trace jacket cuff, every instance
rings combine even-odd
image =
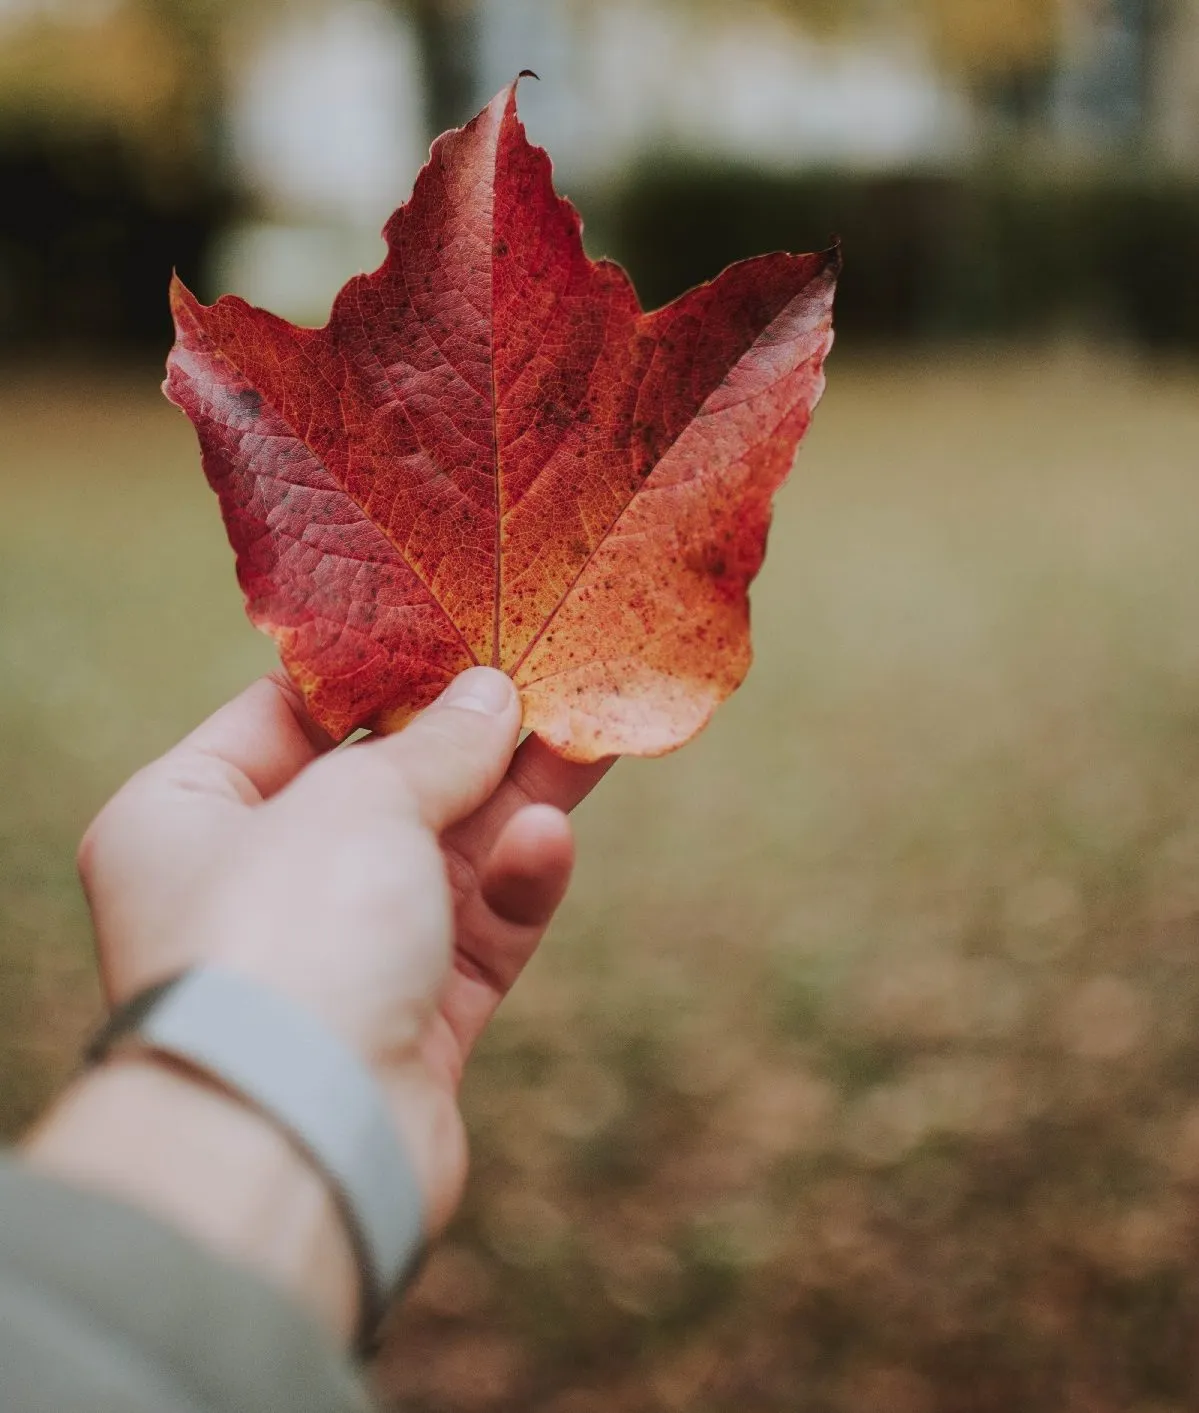
[[[106,1195],[73,1187],[11,1160],[0,1161],[0,1366],[5,1372],[5,1405],[16,1413],[84,1407],[99,1413],[118,1408],[202,1409],[218,1413],[366,1413],[372,1406],[352,1367],[315,1320],[251,1272],[219,1258],[168,1225]],[[74,1388],[84,1401],[70,1400]]]

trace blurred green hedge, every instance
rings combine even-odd
[[[1066,332],[1087,336],[1131,338],[1153,348],[1199,351],[1199,187],[1110,178],[1081,184],[1021,179],[1010,174],[859,176],[835,173],[780,177],[743,169],[656,166],[638,170],[615,197],[606,234],[613,252],[627,265],[647,306],[657,306],[739,258],[774,249],[809,250],[841,237],[847,261],[839,298],[839,331],[854,340],[1040,336]]]
[[[233,199],[217,178],[194,172],[166,174],[149,169],[136,151],[112,135],[71,130],[53,131],[11,124],[0,129],[0,192],[4,192],[0,228],[0,357],[78,349],[112,348],[164,354],[173,336],[166,291],[174,268],[191,284],[202,280],[211,244],[233,211]]]

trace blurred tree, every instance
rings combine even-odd
[[[1051,65],[1058,46],[1059,0],[975,0],[964,4],[959,0],[914,0],[913,8],[927,27],[937,52],[947,66],[970,82],[988,84],[1000,79],[1042,70]]]
[[[220,105],[219,66],[210,61],[212,32],[188,23],[201,12],[175,14],[164,0],[127,0],[122,4],[42,5],[7,21],[0,49],[0,175],[7,198],[0,234],[0,344],[7,348],[95,344],[162,347],[170,328],[164,293],[172,266],[194,280],[214,233],[228,216],[228,195],[210,143]]]
[[[0,125],[52,128],[65,122],[73,128],[115,133],[141,150],[155,168],[212,165],[223,106],[227,68],[225,49],[238,43],[247,26],[269,23],[276,13],[294,12],[301,0],[125,0],[120,4],[88,11],[35,10],[26,22],[9,27],[0,48]],[[420,52],[426,95],[426,125],[430,137],[469,118],[476,97],[476,0],[383,0],[411,24]]]
[[[64,141],[89,134],[109,137],[133,152],[149,186],[213,173],[213,151],[223,94],[223,75],[217,52],[222,22],[234,6],[225,0],[126,0],[117,6],[36,11],[22,24],[10,26],[0,50],[0,126],[44,133]]]
[[[91,19],[64,19],[36,12],[25,24],[10,26],[0,50],[0,123],[27,128],[67,125],[82,130],[117,129],[147,143],[160,131],[163,113],[176,100],[184,84],[185,68],[181,52],[170,29],[149,6],[129,4]]]
[[[924,36],[941,66],[968,89],[981,108],[1003,119],[1005,125],[1026,131],[1042,124],[1049,110],[1052,77],[1060,45],[1062,0],[766,0],[811,31],[828,35],[866,31],[912,32]]]
[[[1053,58],[1058,42],[1061,0],[768,0],[772,4],[817,33],[829,34],[870,28],[915,29],[925,33],[944,66],[968,81],[990,84],[993,80],[1042,67]]]

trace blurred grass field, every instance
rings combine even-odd
[[[1199,398],[1196,371],[1061,350],[833,362],[828,395],[779,507],[767,565],[753,595],[757,662],[746,685],[699,740],[665,762],[623,762],[579,814],[579,882],[550,940],[501,1015],[466,1089],[476,1160],[470,1198],[450,1239],[434,1255],[379,1366],[380,1384],[415,1410],[899,1413],[1178,1413],[1199,1407]],[[6,374],[0,396],[0,1103],[5,1131],[15,1133],[62,1075],[96,1004],[72,848],[88,817],[123,777],[271,662],[270,646],[245,625],[222,530],[185,421],[158,398],[154,372]]]

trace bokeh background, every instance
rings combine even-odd
[[[626,261],[646,302],[660,302],[743,254],[844,240],[847,260],[829,391],[785,493],[754,599],[757,664],[702,738],[663,762],[623,762],[579,813],[579,882],[550,939],[497,1021],[465,1089],[476,1163],[466,1208],[400,1314],[375,1374],[384,1398],[427,1413],[726,1413],[1185,1413],[1199,1397],[1199,0],[0,0],[0,1120],[15,1136],[64,1075],[98,1008],[72,849],[90,815],[127,774],[272,662],[244,619],[223,534],[187,422],[158,396],[171,266],[208,296],[232,289],[302,321],[320,322],[339,283],[381,259],[381,221],[407,193],[432,132],[462,121],[523,67],[522,112],[586,219],[590,247]]]

